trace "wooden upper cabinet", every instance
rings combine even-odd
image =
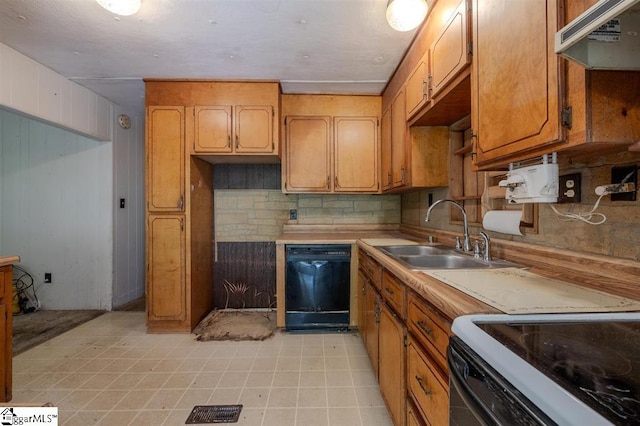
[[[186,288],[186,272],[185,249],[186,242],[185,231],[185,215],[164,215],[149,215],[147,226],[147,262],[148,266],[147,279],[147,315],[148,325],[151,329],[153,322],[162,321],[186,321],[187,317],[186,306],[187,295]]]
[[[391,138],[392,188],[402,187],[407,185],[407,157],[406,153],[407,133],[405,91],[403,87],[396,95],[392,103],[391,110]]]
[[[273,153],[275,149],[273,134],[274,110],[272,106],[226,106],[196,106],[194,111],[195,120],[194,143],[194,152],[205,154],[229,154],[233,153],[242,154],[254,154]]]
[[[285,164],[283,171],[283,192],[342,192],[355,193],[359,192],[374,193],[379,192],[378,157],[378,117],[287,116],[285,120],[286,135]]]
[[[429,68],[430,97],[435,97],[464,69],[471,63],[468,14],[468,4],[469,0],[462,0],[441,32],[431,46],[429,57],[430,61]]]
[[[385,191],[390,189],[393,187],[392,174],[392,136],[391,109],[388,108],[383,111],[381,119],[381,171],[380,175],[382,190]]]
[[[523,1],[501,0],[473,0],[474,64],[472,72],[472,125],[476,138],[476,165],[485,168],[506,163],[513,156],[561,141],[563,134],[561,126],[561,86],[560,57],[554,53],[554,36],[558,28],[558,0],[531,0]]]
[[[335,164],[334,191],[339,192],[375,192],[379,190],[378,160],[378,117],[334,117],[335,145]]]
[[[428,68],[428,62],[429,52],[426,52],[422,58],[418,62],[409,77],[406,84],[406,119],[410,119],[426,104],[431,100],[430,94],[428,78],[429,73]]]
[[[320,117],[290,116],[285,120],[286,136],[285,169],[283,187],[286,192],[326,192],[330,190],[332,133],[331,132],[331,117],[325,116]]]
[[[273,137],[273,132],[274,110],[272,106],[235,106],[235,153],[271,153],[275,151],[275,145]]]
[[[147,132],[146,136],[147,152],[147,207],[149,211],[184,211],[185,200],[184,196],[185,184],[185,106],[150,106],[147,110]]]
[[[232,153],[232,106],[196,106],[194,113],[195,120],[194,147],[194,152],[209,152]]]

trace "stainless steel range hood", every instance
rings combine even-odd
[[[601,0],[556,33],[555,42],[555,51],[565,57],[578,62],[589,69],[632,70],[640,70],[640,0]]]

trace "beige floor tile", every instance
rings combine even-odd
[[[150,411],[144,410],[146,411],[140,411],[138,414],[129,424],[133,426],[155,426],[162,425],[171,412],[167,410],[154,410]]]
[[[93,389],[100,390],[105,389],[116,380],[120,377],[120,373],[98,373],[78,387],[81,389]]]
[[[137,389],[129,392],[113,409],[120,410],[138,410],[145,406],[157,391],[155,390]]]
[[[290,408],[269,408],[265,410],[264,420],[263,418],[262,426],[295,426],[296,422],[295,418],[296,414],[296,409]]]
[[[101,392],[83,408],[86,410],[111,410],[127,395],[128,391],[124,390],[106,390]]]
[[[243,388],[219,388],[214,390],[212,394],[207,403],[209,405],[221,405],[238,404],[239,399]]]
[[[249,388],[262,387],[269,387],[273,384],[274,371],[253,371],[249,373],[246,381],[245,386]]]
[[[195,405],[244,404],[238,424],[246,426],[297,425],[309,426],[364,425],[388,426],[392,424],[379,392],[376,378],[358,333],[301,334],[278,332],[271,339],[260,342],[198,342],[189,334],[146,334],[144,313],[110,312],[14,358],[14,403],[53,403],[65,417],[63,424],[138,425],[151,424],[182,425]]]
[[[199,388],[207,388],[212,389],[217,387],[223,374],[219,372],[202,372],[197,374],[190,387],[195,389]]]
[[[279,358],[276,367],[276,371],[300,371],[301,358],[290,358]]]
[[[186,390],[164,389],[160,389],[150,400],[144,408],[147,410],[172,410],[176,406],[178,402],[182,397]]]
[[[117,379],[108,386],[109,389],[131,390],[144,378],[145,374],[141,373],[124,373],[119,375]]]
[[[276,371],[274,375],[273,384],[274,387],[297,387],[299,384],[300,373],[296,371],[292,372],[288,371]]]
[[[370,387],[355,387],[356,398],[359,407],[384,407],[384,402],[382,398],[378,386],[372,386]]]
[[[300,371],[300,380],[299,387],[322,387],[326,386],[326,380],[324,371]]]
[[[266,407],[269,395],[270,390],[271,389],[267,387],[263,388],[247,388],[245,387],[242,391],[239,398],[238,403],[242,405],[247,408],[262,408]]]
[[[196,379],[200,373],[194,372],[177,372],[172,374],[162,386],[163,388],[170,389],[186,389],[190,387]]]
[[[107,413],[107,411],[80,411],[68,419],[61,422],[63,426],[84,426],[97,425],[100,421]]]
[[[357,402],[355,392],[353,388],[349,387],[334,387],[332,388],[327,388],[328,402],[328,407],[357,407]]]
[[[360,414],[358,408],[329,408],[328,412],[329,420],[329,424],[332,426],[351,426],[364,425],[368,426],[371,424],[363,423],[361,421]]]
[[[327,408],[298,408],[296,415],[296,425],[313,426],[329,426],[328,413]]]
[[[158,389],[162,387],[164,383],[168,380],[171,375],[170,373],[157,373],[149,373],[144,375],[141,381],[136,384],[135,389]]]
[[[270,408],[287,408],[296,407],[297,401],[298,388],[272,388],[269,395],[268,406]]]
[[[163,425],[170,426],[184,425],[192,409],[180,409],[172,410],[165,420]],[[260,425],[258,423],[254,425]]]
[[[386,408],[387,407],[360,407],[360,413],[363,425],[370,426],[393,426],[393,423]]]
[[[98,395],[101,391],[89,390],[77,390],[72,392],[65,398],[61,402],[60,400],[59,409],[70,410],[80,410]]]
[[[257,426],[261,425],[263,420],[264,416],[266,410],[262,408],[249,408],[243,407],[240,414],[238,421],[236,424],[238,426]]]
[[[298,397],[297,408],[310,408],[327,407],[327,387],[316,387],[314,388],[299,388]]]
[[[211,397],[214,391],[213,389],[187,389],[184,393],[180,399],[176,404],[175,409],[185,409],[192,410],[194,406],[199,405],[206,405]]]
[[[278,358],[274,357],[268,357],[264,358],[256,358],[252,366],[252,371],[275,371],[278,360]]]
[[[232,372],[244,372],[251,371],[254,362],[254,358],[235,358],[231,360],[228,366],[227,371]]]

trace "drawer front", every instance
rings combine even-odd
[[[445,320],[441,318],[412,293],[408,299],[408,313],[407,324],[410,331],[423,346],[429,350],[443,371],[447,371],[446,355],[450,332],[450,326]]]
[[[389,273],[385,270],[382,275],[382,285],[380,290],[383,296],[390,306],[399,314],[402,319],[406,319],[405,298],[405,286],[396,280],[394,276]]]
[[[449,402],[448,385],[436,368],[434,368],[426,354],[422,353],[414,341],[410,341],[408,352],[407,381],[409,392],[422,416],[432,425],[447,425],[449,414]]]

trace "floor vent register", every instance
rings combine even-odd
[[[195,406],[184,424],[200,424],[223,423],[235,423],[238,421],[243,405],[213,405],[209,406]]]

